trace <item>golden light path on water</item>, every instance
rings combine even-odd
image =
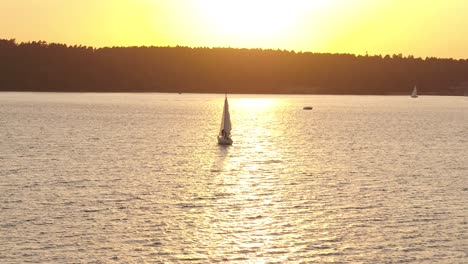
[[[334,218],[343,216],[328,215],[323,209],[326,205],[322,203],[310,204],[310,190],[301,190],[300,186],[312,172],[319,172],[324,165],[320,164],[302,164],[304,157],[295,152],[300,150],[301,140],[307,132],[291,130],[289,126],[297,126],[297,120],[283,113],[290,103],[287,99],[275,98],[258,98],[254,97],[230,99],[232,121],[235,128],[234,145],[230,147],[218,146],[218,151],[214,153],[212,171],[216,175],[211,184],[216,187],[206,186],[211,193],[197,193],[196,197],[210,197],[214,199],[212,206],[193,220],[195,225],[202,226],[196,236],[188,239],[190,241],[209,241],[210,254],[214,261],[218,256],[225,261],[248,261],[254,259],[257,263],[270,262],[281,262],[302,259],[297,257],[303,255],[302,260],[307,260],[306,253],[315,249],[317,256],[310,260],[333,261],[335,252],[352,246],[352,244],[341,245],[344,248],[334,248],[331,244],[339,237],[328,229],[335,224]],[[297,173],[303,173],[302,179],[290,176]],[[299,168],[300,165],[307,166],[307,173]],[[335,185],[334,181],[326,181],[330,185]],[[292,146],[291,138],[297,138]],[[195,254],[192,259],[200,257]]]

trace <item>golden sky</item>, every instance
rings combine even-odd
[[[42,40],[70,44],[80,44],[98,47],[107,46],[138,46],[142,45],[167,46],[267,48],[318,52],[368,54],[395,54],[442,57],[468,58],[468,1],[464,0],[0,0],[0,38],[14,38],[18,41]]]

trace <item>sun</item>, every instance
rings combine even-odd
[[[211,35],[216,38],[228,41],[240,45],[245,44],[249,46],[267,43],[278,43],[289,38],[294,38],[294,34],[302,30],[301,23],[308,14],[311,8],[316,8],[323,5],[327,1],[319,0],[302,1],[294,0],[287,1],[273,0],[238,0],[234,1],[218,0],[200,0],[192,2],[196,11],[204,22],[207,31],[211,31]]]
[[[272,0],[269,4],[267,1],[254,1],[238,0],[236,1],[201,1],[200,6],[205,14],[207,20],[211,22],[216,29],[227,34],[241,34],[245,35],[260,34],[264,35],[281,32],[291,24],[293,16],[283,11],[280,4]]]

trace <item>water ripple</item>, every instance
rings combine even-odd
[[[64,94],[6,93],[0,100],[0,135],[4,140],[0,142],[0,263],[179,263],[290,263],[466,263],[468,243],[468,197],[466,157],[468,148],[466,137],[468,105],[464,98],[446,97],[422,97],[415,101],[405,97],[301,96],[231,96],[234,146],[220,148],[215,141],[223,100],[217,95],[119,94]],[[314,111],[302,111],[303,105],[314,105]]]

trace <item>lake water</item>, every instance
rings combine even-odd
[[[468,263],[468,98],[427,96],[412,99],[408,96],[315,96],[229,95],[234,145],[227,147],[216,145],[224,96],[211,94],[120,94],[0,93],[0,263],[163,263],[182,262],[205,263],[295,263]],[[305,106],[314,106],[312,111],[301,110]]]

